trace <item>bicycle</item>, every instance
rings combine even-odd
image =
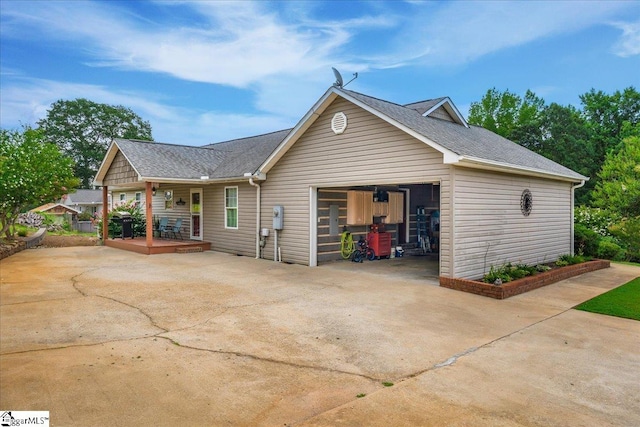
[[[368,244],[368,240],[361,236],[357,244],[357,247],[353,255],[352,261],[357,262],[362,262],[365,258],[371,261],[375,260],[376,257],[375,252]]]
[[[365,258],[369,260],[375,260],[375,253],[373,249],[369,247],[368,242],[365,238],[361,236],[357,243],[353,241],[353,235],[348,231],[343,231],[341,238],[341,257],[346,260],[350,259],[355,262],[362,262]]]

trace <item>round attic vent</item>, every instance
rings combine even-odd
[[[347,119],[346,115],[342,112],[337,112],[333,117],[331,121],[331,128],[335,134],[341,134],[346,130],[347,126]]]
[[[531,213],[533,202],[532,194],[529,189],[525,189],[522,194],[521,196],[521,200],[520,205],[522,214],[525,216],[529,216],[530,212]]]

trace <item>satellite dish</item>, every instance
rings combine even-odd
[[[348,82],[345,84],[343,81],[342,75],[340,73],[336,68],[332,67],[333,72],[336,79],[336,81],[334,84],[334,86],[341,88],[345,87],[359,76],[357,72],[353,74],[354,77]]]
[[[343,87],[343,79],[340,73],[336,68],[332,67],[333,72],[336,79],[336,81],[333,85],[341,88]]]

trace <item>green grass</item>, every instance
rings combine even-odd
[[[640,277],[639,277],[621,286],[585,302],[575,307],[576,309],[591,312],[636,320],[640,320]]]

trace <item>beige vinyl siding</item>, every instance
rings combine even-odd
[[[454,277],[467,278],[479,278],[494,265],[501,265],[507,262],[531,264],[554,261],[559,255],[569,253],[571,248],[571,183],[536,178],[496,173],[456,167],[454,185],[454,214],[455,222],[453,231],[455,251],[453,255],[455,262]],[[533,194],[533,209],[527,218],[521,212],[520,205],[521,193],[528,188]]]
[[[452,122],[456,122],[455,121],[442,105],[427,116],[431,117],[436,118]]]
[[[152,213],[154,218],[158,220],[162,217],[167,217],[169,226],[173,226],[178,218],[182,218],[182,237],[189,240],[190,230],[190,213],[189,209],[190,193],[191,186],[167,184],[164,183],[157,187],[156,196],[152,196]],[[173,190],[173,207],[170,209],[165,209],[164,194],[167,190]],[[181,199],[186,203],[183,205],[178,205],[175,203]]]
[[[256,189],[246,182],[239,183],[219,184],[203,187],[203,239],[211,244],[212,250],[248,256],[255,256],[256,222]],[[238,191],[238,229],[225,228],[225,187],[237,187]]]
[[[138,175],[122,153],[118,151],[104,178],[103,183],[104,186],[123,184],[128,184],[138,182]]]
[[[262,227],[271,228],[271,210],[274,205],[281,204],[285,206],[284,227],[280,235],[283,261],[305,264],[309,264],[310,188],[331,188],[364,185],[404,184],[428,182],[442,182],[442,228],[449,227],[448,212],[449,194],[448,190],[449,166],[443,165],[442,155],[421,142],[364,110],[338,97],[268,173],[267,181],[262,184]],[[347,115],[348,126],[344,133],[336,136],[331,129],[331,120],[334,114],[341,111]],[[264,257],[273,259],[273,232],[264,250]],[[448,245],[450,240],[442,238],[441,245]],[[448,260],[441,264],[447,269]]]

